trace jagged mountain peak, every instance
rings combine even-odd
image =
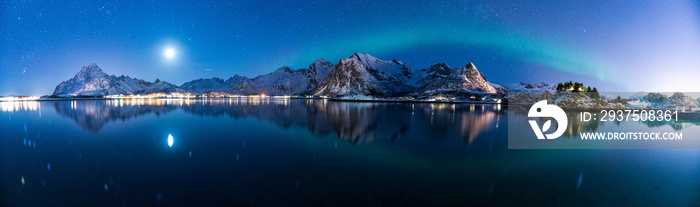
[[[360,63],[360,61],[356,59],[346,58],[348,59],[343,59],[339,60],[338,64],[336,64],[336,66],[338,65],[342,65],[346,64],[351,61],[354,61]]]
[[[86,66],[83,66],[80,72],[102,72],[102,70],[96,63],[92,63]]]
[[[478,69],[472,64],[471,63],[463,67],[458,67],[453,70],[451,74],[454,75],[460,76],[467,75],[474,75],[479,73]]]
[[[335,65],[331,62],[322,58],[320,58],[312,63],[309,67],[307,71],[306,70],[305,75],[309,80],[310,82],[308,90],[311,90],[315,88],[327,77],[330,72],[334,69]]]
[[[92,63],[87,66],[83,66],[79,73],[104,73],[102,69],[95,63]]]
[[[311,65],[322,64],[329,63],[333,64],[331,62],[323,58],[320,58],[318,59],[311,64]]]
[[[366,53],[361,53],[355,52],[353,55],[348,58],[349,59],[357,60],[358,61],[371,67],[373,67],[378,63],[388,63],[397,64],[396,62],[388,61],[384,61],[380,59]]]
[[[448,76],[452,71],[452,69],[445,63],[436,63],[425,69],[422,69],[417,81],[416,80],[416,85],[422,86],[436,79],[440,78],[444,78]]]
[[[309,65],[309,70],[312,71],[317,71],[317,73],[319,69],[325,69],[329,68],[332,69],[334,65],[333,63],[329,61],[322,58],[321,58],[311,63],[313,64]]]
[[[441,75],[449,75],[450,71],[451,73],[451,68],[445,63],[438,63],[431,65],[426,71],[430,72],[434,72]]]
[[[472,69],[476,69],[476,67],[473,63],[473,62],[470,61],[465,67],[466,68]]]
[[[398,79],[395,81],[402,82],[401,85],[407,85],[414,88],[418,86],[416,83],[416,77],[411,66],[412,65],[407,64],[395,59],[391,61],[385,61],[365,53],[361,53],[356,52],[345,60],[355,60],[367,66],[367,69],[371,72],[376,75],[377,72],[385,73],[392,77],[386,77],[386,78],[393,79]],[[385,78],[380,77],[376,77],[381,80]]]
[[[493,85],[488,82],[483,74],[478,71],[472,62],[469,62],[466,66],[457,68],[450,70],[446,64],[435,64],[428,69],[426,74],[432,76],[432,78],[425,78],[428,80],[432,80],[419,88],[414,94],[419,95],[430,96],[443,93],[497,93],[498,91]],[[441,70],[442,74],[436,73]],[[448,71],[450,72],[444,75]]]
[[[393,95],[393,91],[387,89],[387,87],[383,84],[373,75],[370,72],[367,65],[363,63],[358,59],[350,57],[352,58],[341,59],[325,80],[318,87],[313,93],[315,95],[330,95],[335,96],[358,95]]]
[[[247,77],[246,76],[242,76],[235,74],[237,75],[233,75],[235,76],[229,78],[226,80],[227,82],[237,80],[243,79],[247,79]],[[217,78],[215,78],[221,80],[223,79]]]
[[[348,59],[354,59],[367,64],[370,64],[374,62],[379,62],[383,60],[380,60],[380,59],[366,53],[360,53],[356,52]]]
[[[688,109],[691,107],[698,107],[698,101],[689,96],[686,95],[680,92],[675,92],[672,96],[668,97],[664,102],[665,109],[666,108],[680,110]]]
[[[670,98],[677,99],[683,99],[687,98],[687,96],[681,92],[675,92],[675,94],[674,92]]]
[[[79,72],[74,76],[74,79],[79,82],[83,82],[91,79],[104,78],[108,76],[96,63],[93,63],[87,66],[83,66]]]
[[[377,68],[378,66],[382,67],[381,66],[380,64],[399,65],[405,65],[405,64],[398,60],[394,59],[391,61],[385,61],[366,53],[360,53],[356,52],[347,59],[354,59],[375,69],[383,69],[381,68]]]
[[[363,59],[361,58],[364,57],[368,56],[368,54],[364,53],[354,52],[352,56],[349,58],[355,58],[359,60]],[[371,55],[370,57],[372,57]]]
[[[283,66],[279,68],[274,72],[279,72],[292,73],[294,71],[291,67],[287,66]]]
[[[479,72],[475,65],[471,62],[469,62],[466,66],[457,68],[454,69],[450,75],[454,78],[464,78],[466,79],[470,77],[476,77],[478,76],[485,81],[487,81],[485,75],[484,77],[483,73]]]

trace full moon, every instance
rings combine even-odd
[[[167,50],[166,48],[165,55],[166,57],[170,59],[174,57],[175,56],[175,52],[174,49],[170,48],[168,48]]]

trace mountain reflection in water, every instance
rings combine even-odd
[[[339,137],[354,143],[366,143],[381,139],[395,140],[405,136],[411,131],[421,134],[413,134],[439,141],[457,132],[468,143],[473,142],[482,132],[498,127],[498,120],[506,114],[500,105],[455,104],[445,103],[384,103],[362,102],[340,102],[323,99],[290,99],[228,98],[225,99],[135,99],[60,101],[52,103],[59,115],[72,119],[85,130],[96,134],[109,122],[117,120],[124,121],[150,114],[160,115],[176,110],[181,110],[188,113],[203,116],[226,116],[236,119],[249,117],[270,122],[282,128],[297,127],[305,128],[316,136],[324,136],[333,133]]]
[[[228,99],[135,99],[15,102],[2,104],[0,163],[2,174],[0,206],[179,206],[514,206],[531,205],[544,206],[667,205],[669,200],[680,206],[699,206],[699,150],[508,150],[508,130],[512,127],[530,129],[526,122],[515,126],[508,122],[527,119],[527,107],[468,104],[342,102],[319,99],[262,99],[232,98]],[[604,122],[577,122],[577,114],[568,114],[572,125],[567,134],[591,130],[646,130],[670,123]],[[671,123],[674,129],[678,126],[693,139],[700,131],[691,120]]]

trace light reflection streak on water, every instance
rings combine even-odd
[[[187,106],[199,104],[200,105],[211,105],[209,106],[228,104],[229,106],[245,104],[246,105],[266,105],[272,103],[280,104],[285,106],[289,105],[289,98],[261,97],[238,97],[236,98],[213,98],[197,99],[183,98],[171,99],[135,98],[128,98],[112,99],[105,102],[110,106],[118,107],[131,106],[159,106],[172,105]],[[76,109],[77,107],[74,100],[71,104],[71,109]]]
[[[19,101],[15,102],[0,102],[0,107],[3,112],[25,111],[34,111],[39,110],[40,106],[39,102],[35,101]]]

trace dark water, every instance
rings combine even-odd
[[[291,99],[216,99],[209,100],[109,100],[2,103],[0,115],[0,197],[2,206],[220,206],[374,206],[555,205],[603,205],[626,206],[651,205],[700,206],[700,162],[698,150],[507,150],[508,108],[495,105],[453,104],[359,103]],[[697,125],[683,125],[682,130],[697,130]]]

